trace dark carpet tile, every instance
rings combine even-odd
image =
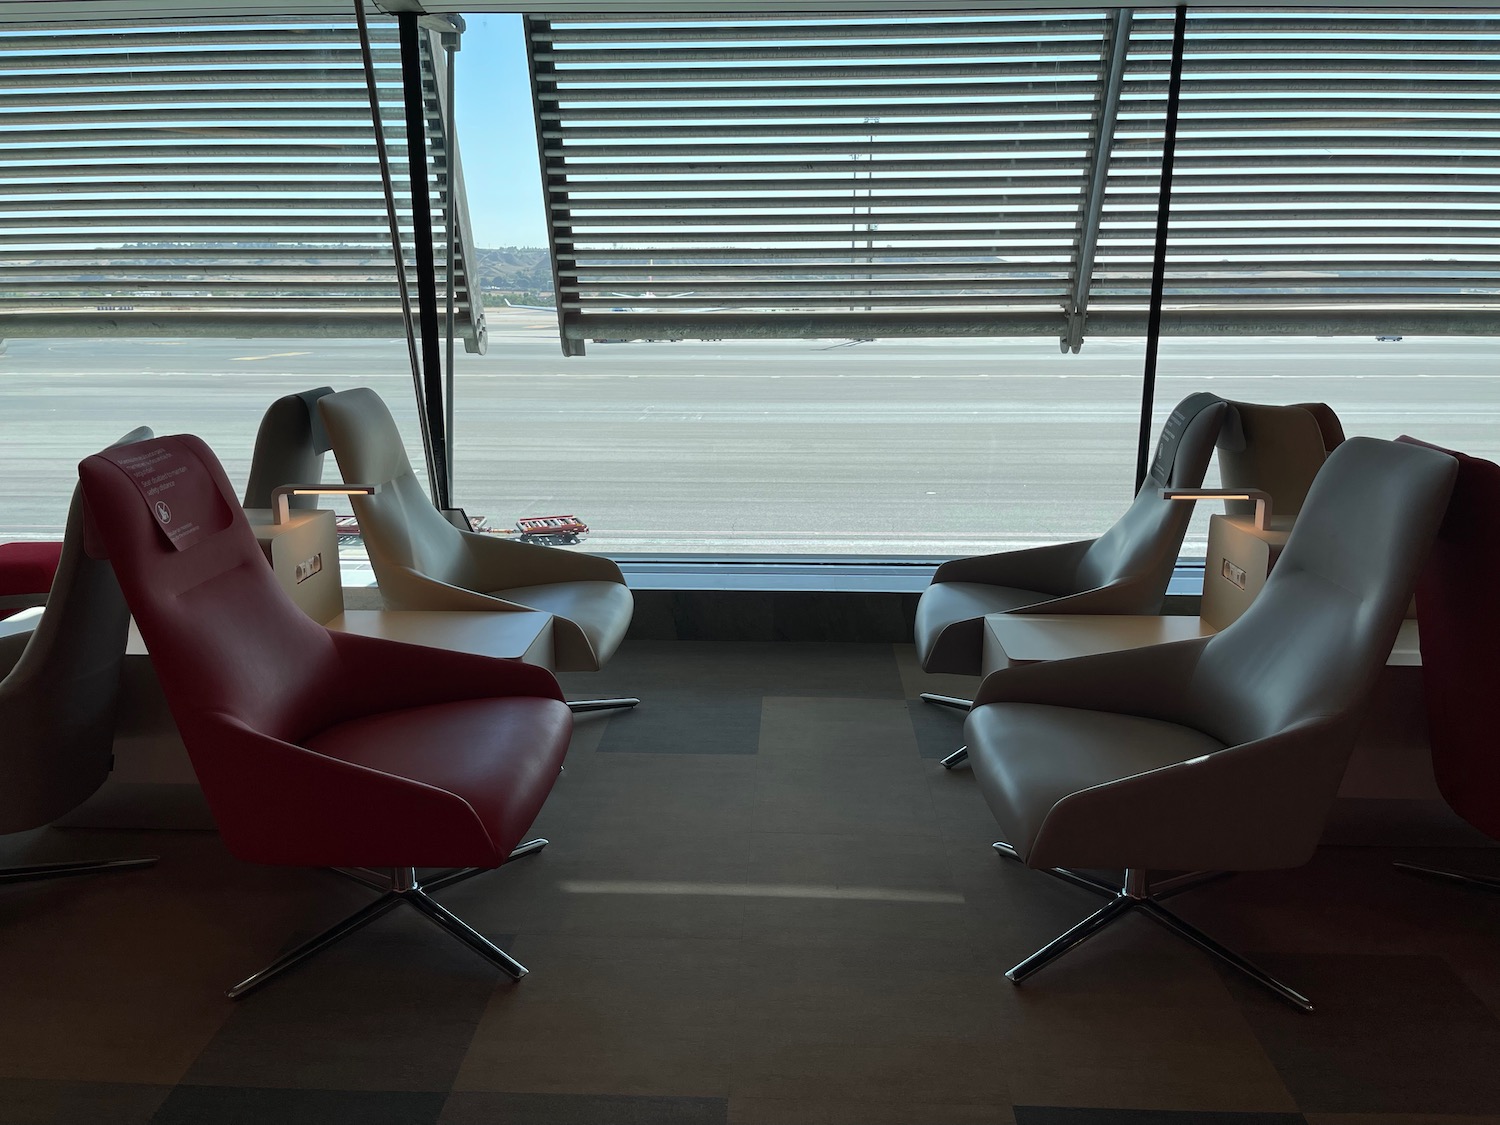
[[[715,754],[752,755],[758,752],[762,704],[759,694],[704,693],[660,688],[642,691],[643,705],[613,717],[599,742],[598,753],[667,754]]]
[[[450,1097],[439,1119],[439,1125],[727,1125],[728,1101],[720,1098],[517,1093],[459,1092]]]
[[[655,691],[774,695],[821,695],[875,698],[902,698],[903,688],[893,648],[889,645],[832,643],[700,642],[626,641],[606,668],[596,673],[569,673],[559,677],[569,698],[632,694],[648,701]]]
[[[1500,1104],[1500,1020],[1466,988],[1443,959],[1426,956],[1362,955],[1265,955],[1252,958],[1268,972],[1308,995],[1318,1010],[1311,1016],[1298,1012],[1225,970],[1251,1027],[1303,1112],[1465,1114],[1493,1113]]]
[[[184,1081],[199,1086],[449,1091],[494,988],[508,986],[508,977],[404,906],[321,953],[236,1003],[233,1013],[195,1061]],[[509,945],[509,935],[488,934],[498,944]],[[287,942],[287,949],[310,936],[309,932]]]
[[[171,1091],[166,1086],[119,1083],[89,1083],[18,1078],[0,1079],[0,1125],[146,1125]]]
[[[174,1089],[149,1125],[348,1125],[435,1125],[444,1102],[444,1094],[370,1090],[314,1090],[180,1085]]]
[[[907,701],[907,707],[916,737],[920,757],[929,760],[939,760],[951,754],[963,744],[963,732],[966,713],[950,708],[937,706],[917,699]]]
[[[1014,1107],[1016,1125],[1305,1125],[1305,1119],[1301,1114],[1287,1113],[1202,1111],[1019,1106]]]

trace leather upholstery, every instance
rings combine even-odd
[[[571,729],[571,715],[551,674],[533,666],[329,631],[304,615],[278,586],[218,461],[199,438],[179,437],[183,464],[195,456],[229,518],[226,527],[179,551],[165,540],[129,474],[102,455],[84,460],[79,471],[99,550],[108,554],[148,649],[203,791],[229,849],[240,858],[257,862],[325,866],[499,866],[522,834],[556,778]],[[143,443],[122,452],[147,453],[162,446]]]
[[[286,484],[317,484],[322,480],[324,454],[330,449],[326,432],[316,406],[317,399],[333,393],[332,387],[325,386],[279,398],[272,403],[263,416],[257,433],[243,506],[258,509],[270,508],[273,489]],[[288,496],[289,508],[310,508],[318,507],[319,496]]]
[[[1131,505],[1115,525],[1097,539],[951,561],[940,566],[918,603],[915,628],[917,653],[925,671],[978,675],[982,662],[982,619],[985,613],[1018,610],[1053,613],[1158,613],[1192,512],[1193,503],[1166,501],[1161,496],[1162,488],[1201,486],[1228,405],[1222,399],[1200,393],[1180,402],[1162,433],[1148,476]]]
[[[0,731],[5,735],[0,759],[0,834],[42,826],[72,810],[95,792],[110,773],[120,670],[127,642],[129,614],[110,566],[85,555],[81,494],[75,489],[67,519],[60,558],[48,603],[14,665],[0,682]],[[138,429],[122,439],[122,443],[150,437],[150,429]]]
[[[1500,743],[1497,739],[1492,694],[1500,680],[1500,640],[1495,629],[1500,620],[1500,592],[1487,568],[1500,546],[1500,464],[1445,450],[1458,461],[1458,476],[1447,512],[1417,586],[1416,597],[1420,627],[1423,686],[1433,770],[1440,791],[1454,811],[1480,831],[1500,840]]]
[[[1230,402],[1233,423],[1226,426],[1218,448],[1221,484],[1225,488],[1257,488],[1271,495],[1273,520],[1289,525],[1303,506],[1310,486],[1331,451],[1343,440],[1342,426],[1331,408],[1319,402],[1286,406]],[[1253,516],[1254,501],[1225,501],[1226,512],[1233,516]]]
[[[494,610],[538,609],[554,614],[554,660],[559,671],[597,670],[608,660],[624,637],[633,613],[633,598],[617,565],[605,558],[463,531],[453,526],[434,508],[412,469],[393,419],[376,393],[362,387],[325,397],[318,402],[344,481],[380,484],[377,494],[350,498],[385,604],[393,609]]]
[[[61,558],[62,543],[43,541],[0,542],[0,618],[28,604],[42,604],[51,586]]]
[[[985,679],[965,731],[975,775],[1005,835],[1029,866],[1234,870],[1295,866],[1311,856],[1342,777],[1362,710],[1395,638],[1420,567],[1442,517],[1456,469],[1453,459],[1428,450],[1363,437],[1343,442],[1318,476],[1280,559],[1260,595],[1235,623],[1210,638],[1002,671]]]

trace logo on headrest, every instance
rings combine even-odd
[[[171,513],[170,509],[166,503],[162,501],[157,501],[154,506],[155,513],[157,517],[162,524],[166,524],[170,522],[171,518]]]

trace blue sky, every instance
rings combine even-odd
[[[530,86],[519,15],[466,15],[467,28],[456,61],[456,76],[458,133],[470,214],[477,246],[547,246],[533,115],[530,106]]]

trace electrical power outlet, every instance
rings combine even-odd
[[[294,569],[295,584],[300,584],[318,573],[322,571],[322,560],[321,551],[309,558],[297,563]]]

